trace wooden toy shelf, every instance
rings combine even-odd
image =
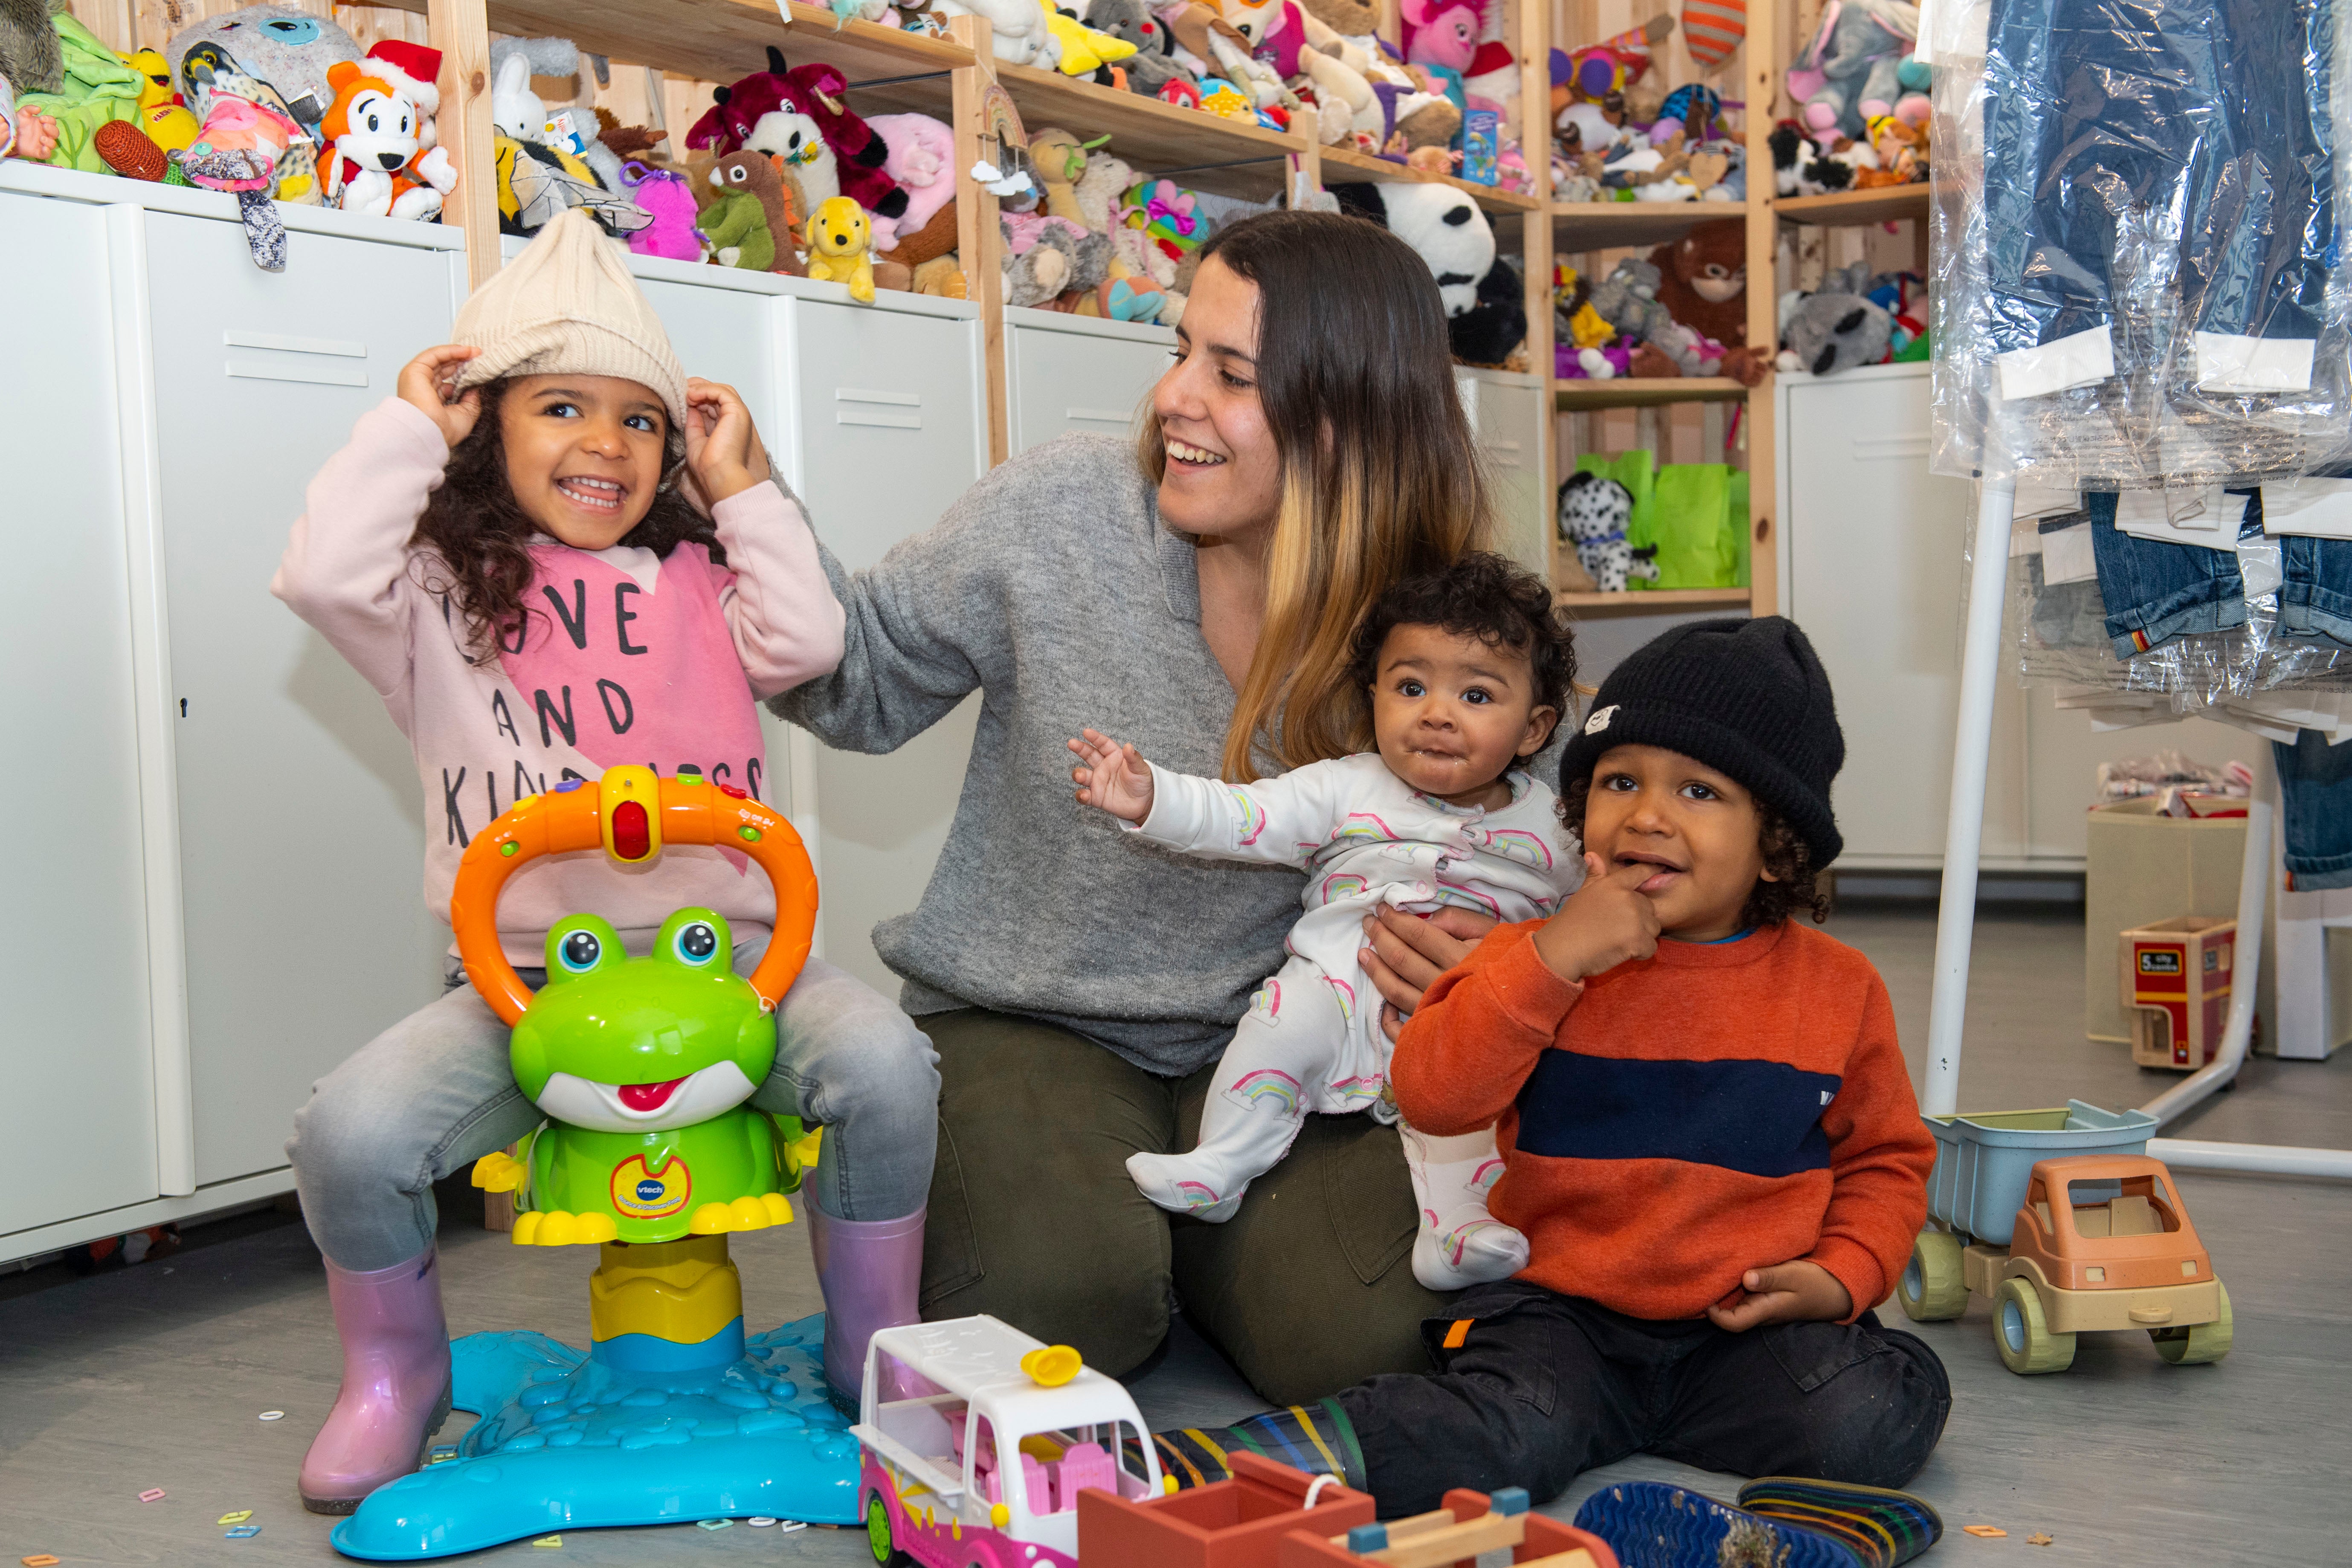
[[[1681,377],[1650,378],[1622,377],[1605,380],[1569,379],[1555,381],[1555,407],[1560,412],[1580,412],[1611,408],[1653,406],[1675,403],[1737,400],[1750,397],[1750,389],[1727,377]]]
[[[1748,608],[1753,595],[1748,588],[1602,592],[1556,592],[1555,603],[1582,618],[1598,614],[1647,614],[1680,612],[1706,608]]]
[[[1930,184],[1921,183],[1817,195],[1778,198],[1770,205],[1780,222],[1825,226],[1872,225],[1906,220],[1925,221],[1928,215]]]

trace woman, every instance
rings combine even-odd
[[[1487,500],[1452,372],[1443,308],[1431,273],[1410,247],[1376,226],[1331,215],[1277,212],[1232,226],[1206,244],[1172,364],[1154,390],[1138,449],[1101,437],[1069,437],[1025,454],[982,480],[939,525],[852,579],[825,556],[848,620],[843,665],[773,702],[775,711],[845,750],[892,752],[980,689],[984,700],[957,816],[920,906],[877,929],[874,941],[940,1053],[942,1091],[920,1305],[929,1318],[990,1312],[1123,1375],[1163,1340],[1171,1286],[1192,1319],[1268,1398],[1291,1403],[1382,1371],[1424,1368],[1420,1321],[1443,1305],[1410,1272],[1415,1215],[1397,1133],[1364,1117],[1318,1117],[1225,1225],[1171,1218],[1140,1195],[1123,1169],[1129,1154],[1192,1148],[1211,1070],[1297,913],[1299,872],[1175,858],[1139,843],[1073,802],[1064,742],[1089,724],[1135,740],[1148,757],[1182,771],[1247,779],[1369,745],[1367,702],[1347,681],[1350,632],[1363,610],[1394,580],[1440,565],[1484,539]]]

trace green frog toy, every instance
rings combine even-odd
[[[687,908],[667,918],[648,957],[628,958],[613,926],[592,914],[559,921],[546,936],[546,984],[513,1029],[510,1055],[517,1085],[551,1120],[525,1139],[514,1157],[494,1152],[477,1166],[480,1185],[520,1192],[514,1237],[519,1244],[652,1243],[765,1227],[792,1219],[786,1194],[798,1186],[797,1131],[745,1104],[772,1066],[776,1047],[774,1018],[753,986],[731,969],[732,939],[726,921],[709,910]]]

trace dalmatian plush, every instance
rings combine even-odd
[[[1630,491],[1620,482],[1582,470],[1570,477],[1559,488],[1557,519],[1559,539],[1574,542],[1579,561],[1601,592],[1622,592],[1627,588],[1629,576],[1655,582],[1661,574],[1654,559],[1657,547],[1632,548],[1624,533],[1633,501]]]

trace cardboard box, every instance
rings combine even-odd
[[[2119,941],[2120,973],[2119,999],[2131,1019],[2134,1061],[2140,1066],[2192,1071],[2210,1061],[2218,1052],[2230,1005],[2234,956],[2235,921],[2190,915],[2159,921],[2121,933]]]
[[[2186,916],[2235,920],[2246,830],[2245,800],[2190,796],[2189,808],[2209,814],[2183,818],[2161,816],[2162,801],[2150,797],[2095,808],[2088,815],[2086,867],[2085,1032],[2090,1038],[2128,1045],[2134,1031],[2116,984],[2116,939],[2125,931]]]

